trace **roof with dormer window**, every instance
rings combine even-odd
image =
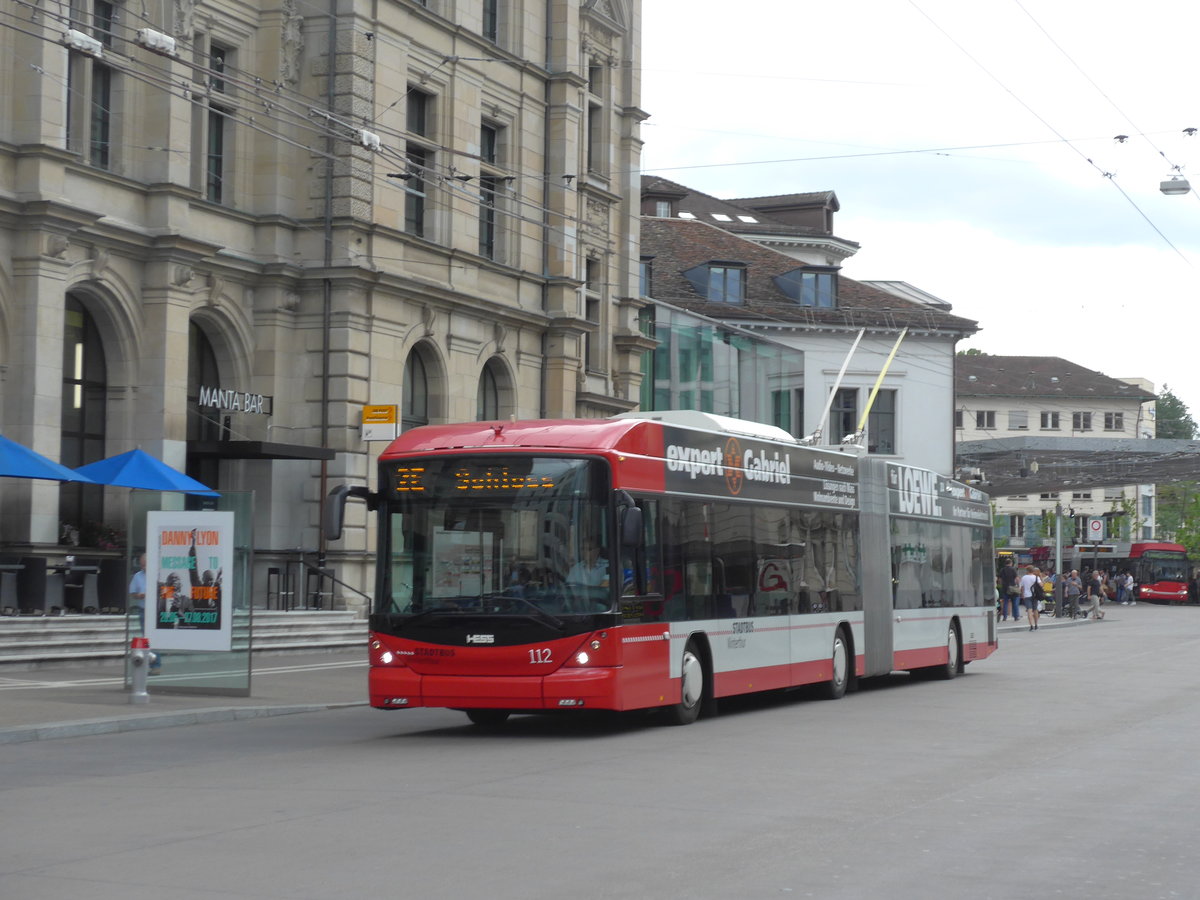
[[[841,275],[829,267],[807,266],[793,258],[701,220],[643,217],[641,254],[653,257],[652,298],[712,317],[744,325],[780,323],[849,328],[874,327],[893,329],[908,327],[953,331],[965,336],[978,331],[977,323],[937,308],[874,288]],[[726,303],[707,301],[684,273],[716,260],[736,260],[746,268],[744,304],[734,307]],[[837,279],[837,306],[833,308],[803,306],[786,295],[774,279],[804,271],[834,274]]]

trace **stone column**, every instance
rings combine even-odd
[[[12,354],[5,377],[4,435],[57,462],[60,458],[63,337],[65,296],[71,257],[71,237],[79,228],[93,223],[100,217],[49,202],[26,203],[15,235],[13,262],[13,300],[10,333]],[[58,482],[44,480],[13,481],[4,488],[4,514],[0,518],[0,539],[17,542],[56,543],[58,538]]]

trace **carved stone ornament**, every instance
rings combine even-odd
[[[427,305],[422,307],[422,321],[424,329],[424,338],[432,338],[434,334],[434,326],[436,318],[436,311],[430,306]]]
[[[592,198],[588,198],[585,212],[587,224],[591,227],[598,230],[604,230],[607,228],[609,211],[608,206],[605,202]]]
[[[583,5],[583,11],[586,16],[593,18],[602,23],[610,29],[616,32],[623,32],[627,27],[624,13],[614,6],[613,0],[587,0]]]
[[[182,265],[176,265],[172,273],[171,282],[174,287],[186,287],[195,275],[194,271],[191,267]]]
[[[185,41],[191,41],[194,31],[195,0],[174,0],[174,36]]]
[[[300,59],[304,44],[302,29],[304,18],[299,12],[297,0],[284,0],[282,8],[280,70],[280,78],[285,84],[294,85],[299,81],[301,73],[301,64]]]
[[[97,247],[93,249],[91,260],[91,273],[93,278],[100,279],[107,268],[110,260],[110,253],[105,249]]]
[[[53,233],[47,236],[44,256],[55,259],[63,259],[69,248],[69,240],[63,235]]]
[[[287,291],[282,294],[278,308],[283,311],[291,312],[296,310],[300,303],[300,293],[293,291]]]
[[[594,0],[589,4],[589,11],[615,21],[617,18],[614,13],[610,0]]]
[[[494,325],[494,337],[495,349],[497,353],[504,353],[504,345],[507,335],[507,328],[497,321]]]
[[[211,306],[217,306],[224,291],[225,281],[222,277],[211,273],[208,277],[208,292],[207,303]]]

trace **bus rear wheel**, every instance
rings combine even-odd
[[[681,668],[681,698],[678,704],[666,708],[666,721],[672,725],[686,725],[695,722],[699,716],[705,699],[706,674],[704,664],[697,650],[694,642],[689,640],[683,652]]]
[[[836,632],[834,638],[831,657],[831,679],[822,685],[821,695],[822,699],[833,700],[839,699],[845,695],[850,680],[850,654],[844,631],[839,628]]]
[[[493,728],[501,726],[506,722],[510,715],[509,711],[494,709],[469,709],[464,711],[471,723],[484,728]]]

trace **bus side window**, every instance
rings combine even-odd
[[[664,553],[664,576],[669,580],[672,569],[679,572],[683,589],[682,596],[668,602],[668,618],[692,620],[714,618],[714,578],[712,556],[710,509],[707,503],[668,498],[663,501],[665,522],[670,522],[670,531],[664,529],[663,549]]]
[[[743,618],[755,614],[754,594],[756,577],[753,568],[753,507],[744,503],[713,503],[712,508],[712,521],[714,572],[717,577],[717,615],[722,618]]]
[[[659,519],[662,568],[661,582],[664,599],[664,617],[669,620],[680,620],[686,618],[687,606],[683,544],[685,537],[682,521],[683,502],[672,497],[662,500]]]

